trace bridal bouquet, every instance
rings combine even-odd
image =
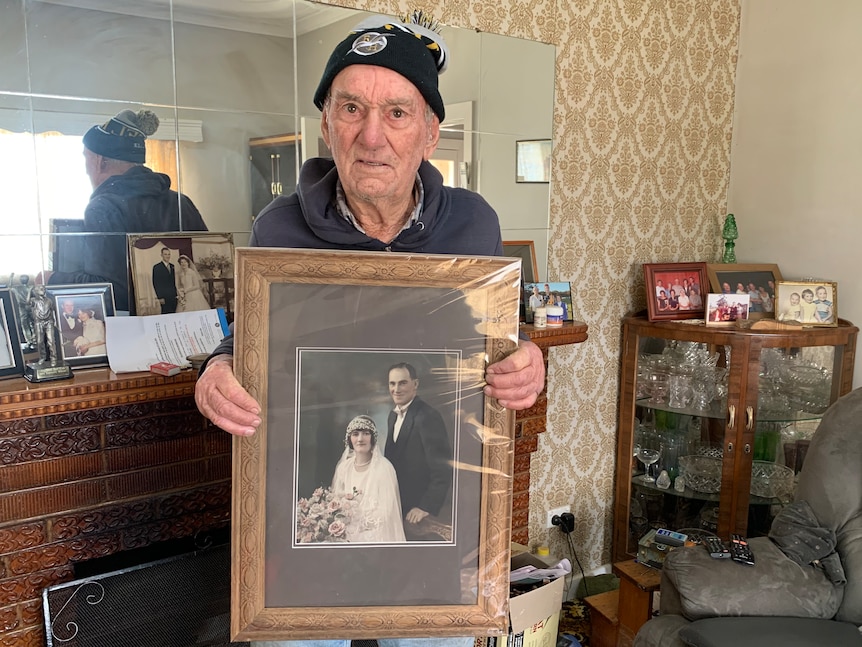
[[[309,498],[300,498],[297,503],[297,539],[299,543],[323,543],[344,542],[348,541],[346,533],[351,516],[359,501],[360,494],[355,490],[351,493],[339,496],[332,492],[330,488],[318,487]]]

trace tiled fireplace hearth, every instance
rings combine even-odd
[[[40,597],[44,587],[74,579],[75,564],[228,526],[230,509],[230,437],[210,425],[197,413],[193,400],[194,376],[189,372],[170,379],[145,374],[117,377],[104,368],[77,373],[74,380],[33,385],[19,379],[0,384],[0,647],[41,647],[45,645]]]
[[[140,372],[118,376],[104,368],[78,371],[72,380],[34,384],[18,379],[0,382],[0,647],[44,647],[41,593],[45,587],[77,579],[76,565],[173,540],[179,540],[228,529],[230,512],[231,437],[211,425],[196,412],[193,396],[195,375],[187,371],[169,379]],[[530,461],[546,422],[546,395],[544,391],[533,408],[518,414],[516,424],[513,518],[513,541],[528,543]],[[578,323],[560,329],[526,330],[546,355],[551,346],[584,342],[587,326]]]

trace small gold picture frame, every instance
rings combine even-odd
[[[819,281],[807,279],[798,281],[781,281],[777,282],[776,301],[776,318],[780,321],[797,321],[805,326],[834,327],[838,326],[838,286],[836,281]]]

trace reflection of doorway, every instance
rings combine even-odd
[[[443,176],[443,182],[444,186],[468,188],[467,184],[466,171],[462,177],[461,171],[464,161],[463,157],[464,149],[464,134],[457,135],[449,132],[441,134],[439,143],[432,157],[429,161]]]
[[[473,105],[471,101],[446,105],[446,118],[440,127],[440,136],[437,148],[429,161],[442,173],[445,186],[473,189],[470,173],[472,169],[472,139],[473,135],[472,126],[472,117]]]

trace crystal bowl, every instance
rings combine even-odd
[[[761,461],[755,460],[752,464],[752,473],[750,491],[752,495],[768,498],[778,498],[783,499],[787,498],[793,493],[794,483],[794,471],[785,465],[769,461]]]
[[[695,491],[703,493],[715,493],[721,490],[721,479],[722,461],[719,457],[696,455],[687,455],[679,458],[680,475],[684,478],[685,485]]]

